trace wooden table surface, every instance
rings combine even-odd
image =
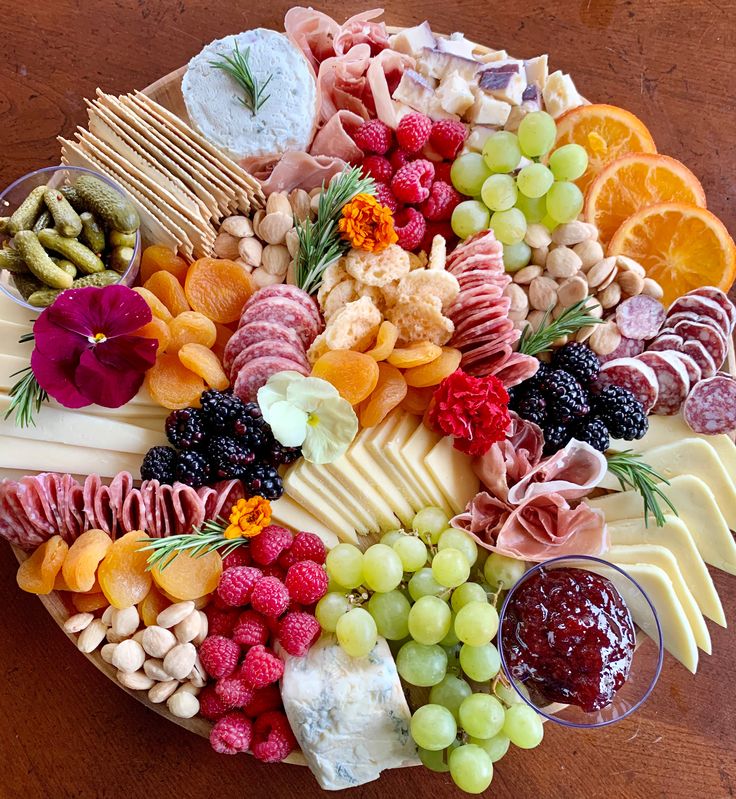
[[[308,799],[321,793],[308,770],[294,766],[264,766],[248,756],[227,757],[213,753],[208,743],[150,712],[119,690],[77,652],[35,599],[15,587],[15,562],[9,547],[0,544],[0,717],[3,721],[0,799],[204,799],[255,795]],[[409,26],[428,18],[436,30],[462,30],[478,41],[526,58],[548,51],[552,66],[572,73],[580,90],[591,100],[623,105],[642,118],[651,129],[660,151],[682,160],[702,179],[711,209],[736,233],[736,113],[733,85],[736,74],[736,3],[732,0],[561,0],[554,2],[490,3],[479,0],[408,0],[387,3],[389,23]],[[0,184],[4,185],[33,168],[59,163],[56,135],[68,135],[87,121],[82,98],[93,96],[97,86],[115,94],[142,87],[183,64],[211,39],[257,26],[279,28],[289,3],[200,0],[2,0],[3,46],[0,50]],[[487,795],[512,799],[692,799],[722,799],[736,795],[736,695],[733,678],[736,636],[710,624],[715,655],[703,657],[696,677],[667,656],[659,684],[647,705],[635,716],[606,730],[575,732],[548,725],[543,746],[532,752],[513,751],[501,762]],[[387,772],[379,781],[348,793],[354,799],[409,795],[460,796],[447,777],[416,769]],[[736,579],[717,572],[715,579],[729,619],[736,617]],[[341,18],[365,8],[356,2],[330,2],[323,9]]]

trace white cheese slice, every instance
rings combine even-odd
[[[452,439],[444,436],[423,459],[428,470],[442,490],[454,513],[460,513],[465,510],[468,503],[478,492],[481,484],[472,469],[470,459],[467,455],[454,448]]]
[[[314,491],[302,480],[300,475],[292,468],[285,475],[283,482],[285,493],[333,532],[342,541],[357,544],[358,538],[354,526],[343,517],[338,510],[331,505],[326,503],[323,497]]]
[[[387,457],[391,460],[404,483],[409,485],[419,498],[422,503],[422,507],[432,505],[432,498],[424,489],[420,482],[415,476],[412,470],[402,454],[402,448],[422,422],[420,418],[407,412],[403,414],[398,423],[386,442],[385,449]]]
[[[0,294],[0,318],[5,321],[30,328],[32,323],[39,315],[41,309],[35,312],[19,305],[4,294]]]
[[[557,71],[549,76],[543,87],[543,97],[546,111],[557,120],[564,112],[583,104],[583,99],[578,92],[570,75]]]
[[[319,536],[327,548],[331,549],[339,543],[339,539],[331,529],[326,526],[285,493],[279,499],[270,502],[272,522],[291,529],[296,532],[310,532]]]
[[[19,340],[20,335],[25,331],[20,326],[12,325],[13,329],[3,328],[0,334],[2,337],[2,350],[5,355],[24,359],[28,366],[33,349],[33,342],[31,341],[21,343]]]
[[[27,368],[30,364],[29,357],[21,357],[0,353],[0,389],[8,390],[16,383],[19,378],[15,373]]]
[[[441,437],[428,428],[421,422],[401,450],[401,455],[414,475],[416,479],[423,487],[432,500],[432,505],[441,508],[448,516],[452,516],[452,509],[438,484],[433,476],[426,467],[425,458],[438,442]]]
[[[366,440],[368,449],[383,471],[400,491],[416,513],[426,505],[408,483],[404,480],[402,475],[388,456],[387,443],[394,430],[402,421],[401,412],[392,412],[381,424],[370,430]]]

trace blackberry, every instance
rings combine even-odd
[[[157,480],[163,484],[170,484],[174,482],[175,476],[175,469],[178,457],[176,450],[167,446],[157,446],[150,449],[145,455],[140,470],[142,480]]]
[[[549,418],[554,419],[556,423],[567,424],[589,413],[588,394],[571,374],[561,369],[552,369],[540,379],[538,385],[547,402],[547,413]]]
[[[537,387],[541,384],[545,377],[547,377],[552,370],[552,367],[547,362],[540,361],[538,365],[538,370],[533,376],[522,384],[522,387]]]
[[[266,456],[266,461],[276,468],[280,465],[288,465],[296,461],[301,455],[301,447],[285,447],[275,440]]]
[[[175,471],[175,478],[176,480],[192,487],[197,488],[209,482],[211,478],[210,466],[206,458],[202,453],[192,450],[186,450],[179,453]]]
[[[588,416],[573,429],[573,437],[580,441],[587,443],[600,452],[605,452],[608,448],[610,444],[609,432],[604,421],[598,417]]]
[[[223,392],[214,389],[210,389],[202,393],[201,398],[202,413],[211,431],[216,434],[230,434],[230,429],[234,421],[244,411],[244,403],[230,392]]]
[[[168,439],[173,446],[179,449],[199,449],[205,445],[207,437],[206,425],[204,415],[198,408],[185,408],[172,411],[167,418],[165,424],[165,431]]]
[[[258,463],[247,469],[245,475],[242,479],[247,493],[251,496],[258,495],[270,500],[277,500],[283,493],[283,484],[276,468],[268,464],[262,463]]]
[[[241,442],[229,436],[216,436],[210,440],[207,450],[211,467],[213,480],[241,478],[244,474],[247,466],[253,462],[256,455]]]
[[[534,422],[541,426],[545,423],[547,415],[546,413],[547,405],[546,401],[542,393],[537,388],[532,388],[525,393],[516,403],[515,409],[521,417],[529,421]]]
[[[604,421],[612,438],[628,440],[640,439],[645,435],[648,429],[648,419],[644,408],[631,391],[623,387],[614,385],[607,387],[592,397],[593,412]]]
[[[248,414],[244,409],[236,416],[232,420],[228,427],[228,434],[242,441],[250,450],[255,452],[264,449],[270,442],[270,428],[264,429],[265,422],[260,418]]]
[[[597,356],[586,344],[579,342],[570,342],[555,351],[553,355],[552,362],[555,369],[561,369],[570,373],[583,385],[589,384],[597,378],[600,368],[600,363]]]
[[[545,441],[543,451],[545,455],[549,455],[553,454],[566,445],[572,437],[572,432],[565,424],[551,423],[542,428]]]

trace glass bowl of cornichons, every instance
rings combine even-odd
[[[106,176],[85,168],[61,165],[39,169],[16,180],[0,194],[0,290],[23,308],[38,312],[52,303],[63,290],[88,286],[104,286],[116,283],[132,285],[137,275],[141,256],[140,219],[137,210],[124,190]]]

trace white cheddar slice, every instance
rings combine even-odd
[[[358,512],[354,504],[334,479],[324,471],[317,471],[305,467],[309,465],[306,461],[302,460],[293,467],[305,485],[321,496],[326,508],[337,508],[341,514],[353,527],[358,534],[365,535],[376,528],[367,520],[364,514]]]
[[[25,325],[30,327],[31,321],[37,318],[41,309],[35,312],[21,306],[12,300],[4,294],[0,294],[0,318],[6,321],[21,325]]]
[[[677,517],[665,515],[665,524],[660,528],[652,523],[646,528],[643,519],[625,520],[607,524],[611,545],[634,545],[649,544],[662,546],[670,550],[677,561],[687,586],[691,591],[704,615],[718,624],[725,627],[726,621],[721,602],[706,566],[697,550],[692,536],[685,524]]]
[[[0,390],[8,390],[16,383],[19,378],[16,373],[27,368],[30,364],[29,357],[21,357],[0,353]]]
[[[416,479],[423,487],[432,500],[431,504],[441,508],[448,516],[452,516],[452,510],[438,484],[425,465],[425,458],[438,442],[441,437],[428,428],[421,422],[401,450],[401,455],[413,473]]]
[[[386,420],[374,429],[367,439],[367,447],[383,470],[394,483],[409,503],[416,513],[426,505],[409,484],[404,480],[402,475],[388,456],[387,443],[394,430],[402,420],[400,412],[394,412],[388,416]]]
[[[401,526],[399,521],[381,494],[377,491],[372,486],[346,457],[344,456],[324,466],[358,503],[365,505],[375,519],[380,530],[385,531],[396,529]]]
[[[409,413],[404,413],[400,420],[386,442],[385,449],[387,456],[391,461],[405,483],[409,485],[421,502],[423,507],[432,505],[432,499],[415,476],[402,454],[401,450],[414,432],[419,424],[422,424],[421,419]]]
[[[13,325],[14,330],[1,329],[2,343],[0,344],[3,354],[10,356],[24,359],[27,365],[29,364],[31,355],[33,350],[33,341],[20,342],[19,337],[24,331],[20,327]]]
[[[316,493],[304,483],[299,474],[292,468],[284,477],[283,482],[285,492],[298,504],[304,507],[307,511],[335,533],[340,540],[355,544],[359,542],[354,526],[342,517],[338,510],[326,504],[322,496]]]
[[[287,494],[283,494],[278,500],[272,500],[270,504],[272,522],[282,526],[290,528],[295,532],[309,532],[318,535],[329,550],[338,544],[339,540],[334,532],[292,499]]]
[[[454,513],[460,513],[464,511],[469,501],[478,493],[480,486],[479,480],[472,469],[469,457],[455,448],[451,437],[443,437],[424,458],[425,465],[445,495]]]

